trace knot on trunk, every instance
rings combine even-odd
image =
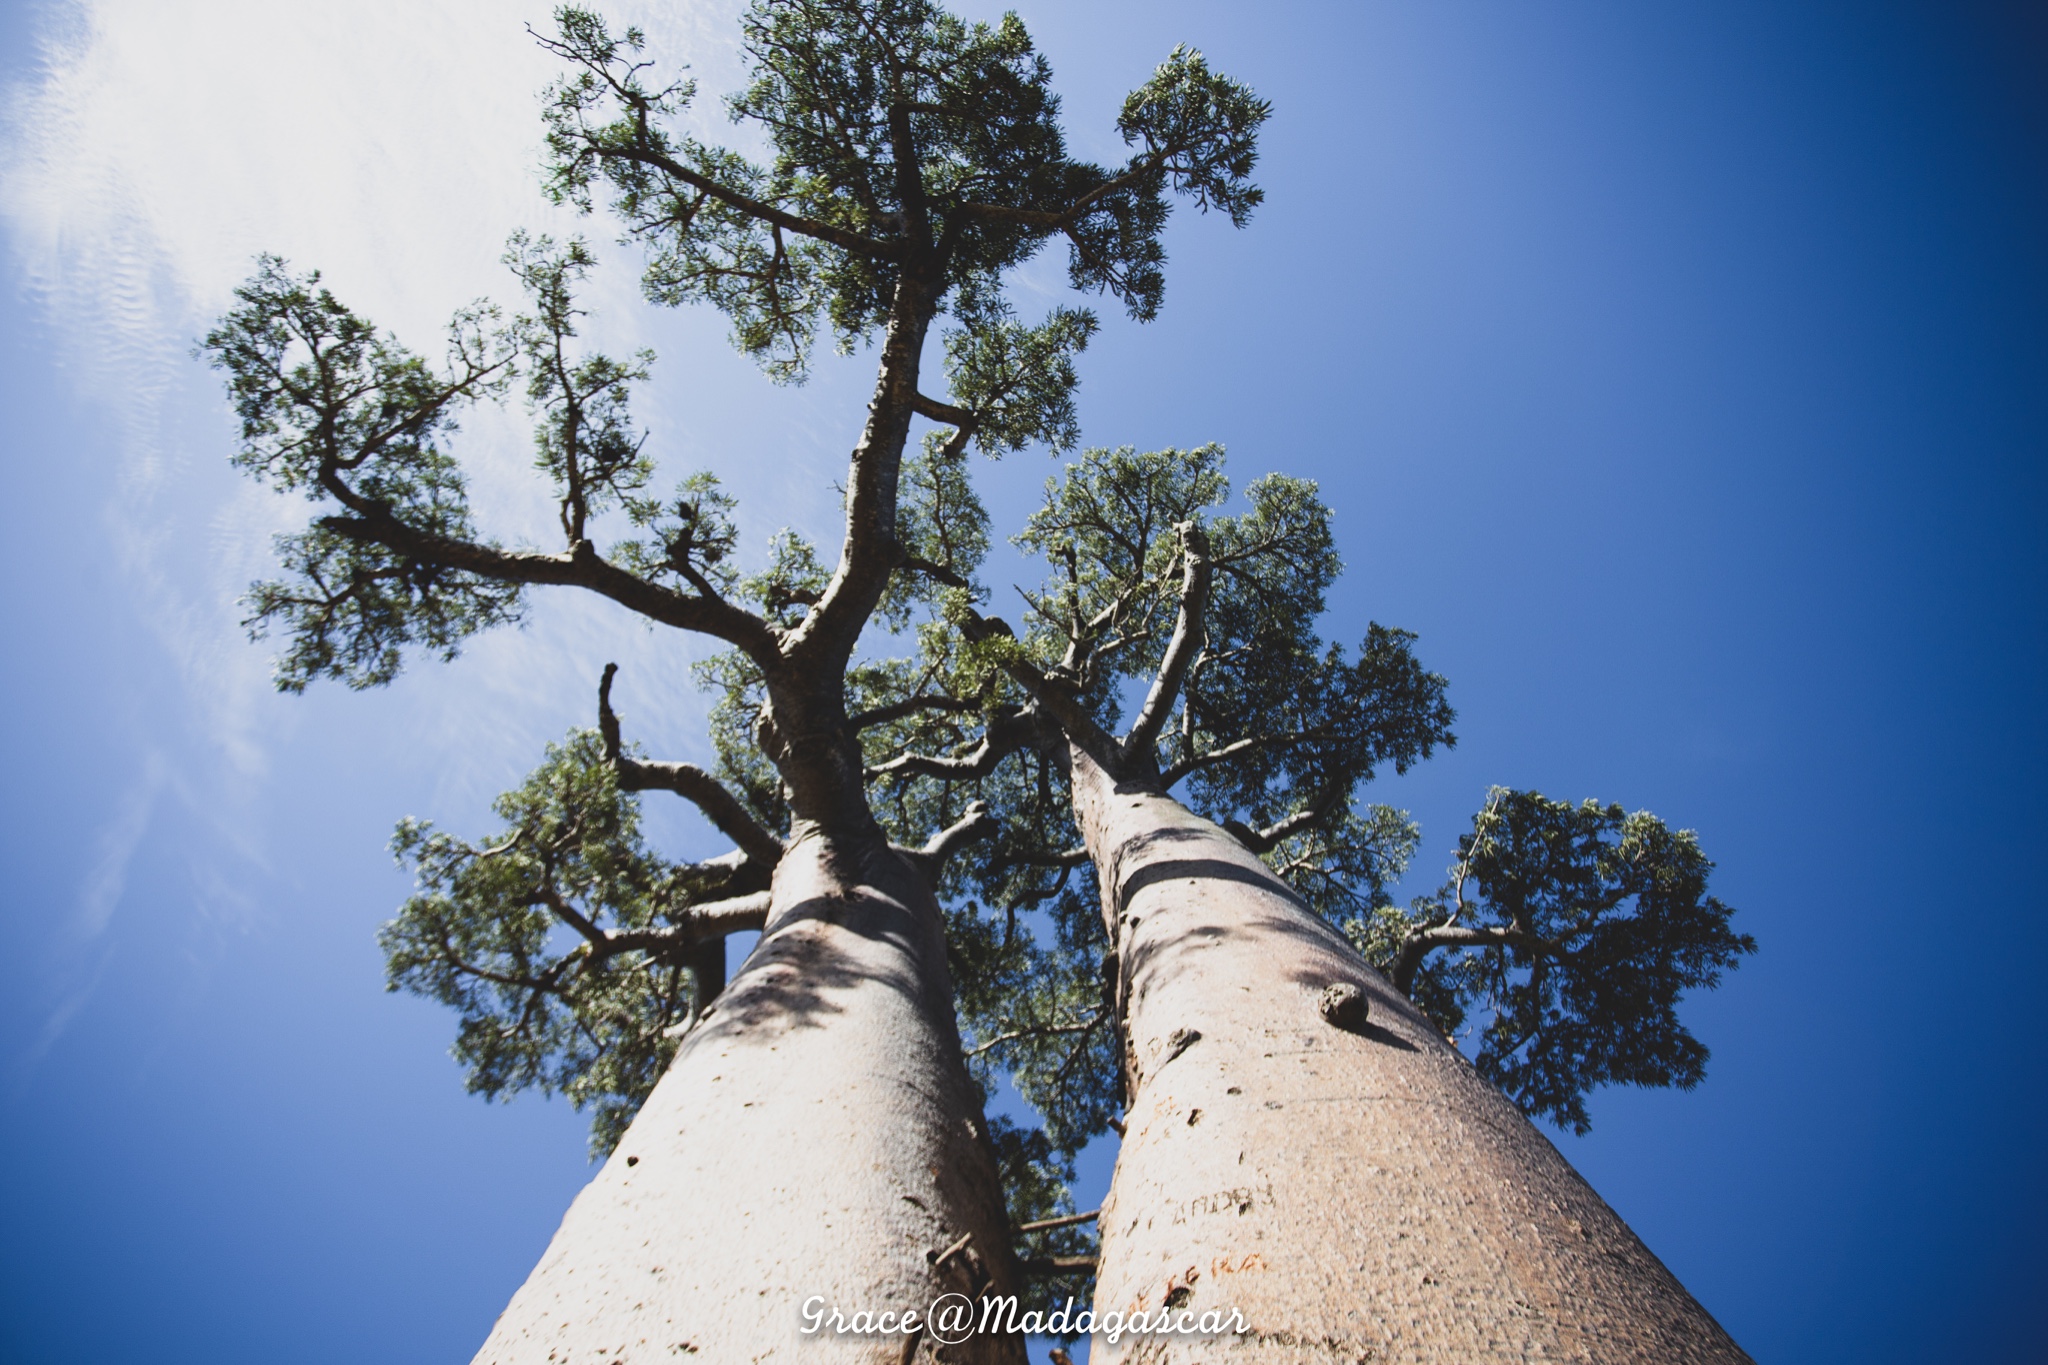
[[[1200,1031],[1190,1028],[1176,1028],[1167,1040],[1164,1055],[1158,1064],[1162,1067],[1174,1060],[1202,1037]]]
[[[1338,982],[1326,987],[1320,997],[1319,1012],[1324,1020],[1336,1027],[1352,1033],[1361,1032],[1366,1026],[1369,1014],[1369,998],[1359,985],[1349,982]]]

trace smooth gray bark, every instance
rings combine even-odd
[[[942,1293],[1014,1293],[1015,1272],[979,1099],[961,1062],[939,911],[925,880],[877,839],[833,840],[811,826],[800,830],[775,871],[772,909],[760,943],[683,1047],[600,1173],[575,1201],[542,1259],[475,1358],[478,1365],[637,1365],[691,1358],[719,1361],[835,1360],[894,1364],[935,1358],[931,1340],[801,1333],[800,1305],[813,1294],[846,1311],[923,1309]],[[1015,1339],[987,1338],[947,1350],[947,1361],[1021,1365],[1024,1352]],[[931,1262],[966,1234],[968,1246],[941,1266]]]
[[[1076,816],[1100,874],[1117,964],[1130,1105],[1111,1192],[1102,1209],[1097,1312],[1240,1309],[1251,1329],[1239,1337],[1148,1336],[1094,1344],[1093,1361],[1405,1362],[1468,1365],[1499,1361],[1747,1362],[1745,1354],[1550,1144],[1414,1008],[1230,834],[1144,783],[1118,785],[1078,747],[1072,751]],[[1325,991],[1346,982],[1365,994],[1370,1016],[1345,1028],[1325,1018]]]

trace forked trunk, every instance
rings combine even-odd
[[[1174,1312],[1241,1311],[1246,1330],[1236,1338],[1147,1334],[1094,1343],[1093,1361],[1423,1362],[1470,1365],[1493,1361],[1738,1362],[1749,1359],[1547,1140],[1375,971],[1228,833],[1150,788],[1120,786],[1078,749],[1073,759],[1075,813],[1102,879],[1118,964],[1130,1110],[1101,1229],[1097,1313]],[[1371,1013],[1362,1021],[1325,997],[1333,984],[1362,989]]]
[[[578,1365],[805,1360],[888,1362],[937,1359],[932,1338],[802,1332],[806,1300],[843,1313],[922,1310],[943,1293],[1011,1293],[1016,1277],[993,1159],[976,1094],[961,1061],[938,906],[924,880],[875,833],[836,839],[801,828],[775,872],[769,918],[758,946],[683,1046],[601,1171],[576,1199],[544,1256],[475,1358],[479,1365]],[[947,1349],[944,1360],[1022,1365],[1021,1342],[992,1336]]]

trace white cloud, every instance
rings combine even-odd
[[[80,940],[93,940],[104,933],[125,890],[129,863],[147,827],[168,774],[160,754],[151,754],[142,774],[123,791],[111,820],[98,833],[93,863],[84,879],[72,921],[73,934]]]
[[[507,231],[518,226],[607,237],[609,228],[547,205],[537,189],[542,140],[537,95],[559,68],[525,29],[550,26],[546,0],[351,0],[75,0],[45,12],[39,68],[10,94],[0,205],[19,280],[39,304],[83,393],[112,419],[122,450],[107,513],[114,547],[202,720],[240,772],[261,772],[264,746],[247,723],[268,683],[266,653],[241,640],[237,597],[269,566],[269,535],[301,520],[303,509],[219,473],[229,437],[215,386],[189,355],[192,342],[224,308],[257,252],[276,252],[301,267],[317,266],[348,303],[430,354],[450,311],[473,298],[509,293],[498,259]],[[735,2],[660,6],[641,1],[608,7],[617,23],[641,23],[670,67],[686,55],[707,94],[693,116],[705,131],[725,128],[714,93],[739,83]],[[496,532],[539,534],[544,523],[516,413],[475,416],[463,448],[479,510]],[[601,271],[591,299],[612,349],[645,344],[645,310],[636,308],[633,269]]]
[[[65,919],[52,958],[51,980],[56,998],[21,1062],[31,1068],[59,1039],[90,996],[108,962],[106,935],[127,889],[131,862],[149,827],[170,774],[161,753],[150,752],[141,772],[122,789],[110,814],[94,837],[90,863],[85,869],[70,915]]]
[[[704,435],[730,419],[703,415],[755,378],[722,347],[722,322],[655,314],[639,303],[631,252],[610,245],[611,225],[548,206],[539,191],[539,92],[559,70],[525,30],[549,25],[547,0],[68,0],[43,11],[38,64],[7,94],[0,157],[0,221],[17,284],[44,320],[64,368],[115,435],[102,528],[143,621],[176,669],[177,712],[199,744],[155,749],[151,778],[114,801],[84,886],[43,1048],[56,1038],[97,979],[77,945],[101,943],[163,784],[218,839],[217,865],[193,873],[223,922],[247,923],[237,884],[269,861],[250,841],[277,737],[301,712],[269,700],[268,649],[243,639],[238,598],[249,581],[272,571],[270,535],[303,522],[304,505],[276,498],[224,467],[234,434],[216,381],[190,353],[260,251],[317,269],[349,304],[431,355],[450,311],[476,297],[513,293],[498,256],[513,227],[590,235],[608,260],[588,298],[607,350],[663,342],[657,381],[682,391],[650,394],[642,415],[681,465],[729,466],[741,493],[762,493],[746,516],[750,533],[816,517],[833,502],[828,480],[788,468],[816,455],[803,429],[818,410],[819,394],[791,395],[791,434],[739,442]],[[675,705],[679,645],[608,609],[542,599],[528,629],[479,638],[454,669],[419,668],[402,723],[447,759],[436,798],[471,806],[538,758],[538,739],[590,720],[597,667],[615,657],[642,686],[636,698],[650,729],[678,730],[644,701],[661,678]],[[736,0],[666,6],[635,0],[605,6],[617,21],[643,24],[668,70],[686,56],[705,93],[693,117],[703,133],[731,139],[717,96],[740,83]],[[460,444],[481,523],[508,538],[544,535],[549,512],[531,474],[529,441],[517,408],[473,414]]]

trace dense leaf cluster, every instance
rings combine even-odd
[[[549,748],[546,760],[520,787],[499,797],[494,808],[507,827],[477,845],[410,819],[399,826],[392,852],[417,872],[420,890],[380,932],[390,987],[426,995],[456,1010],[460,1023],[453,1055],[466,1068],[468,1089],[494,1098],[528,1088],[565,1094],[579,1108],[594,1106],[592,1151],[608,1152],[674,1053],[676,1030],[693,1017],[701,1001],[688,958],[693,943],[687,907],[726,890],[733,869],[723,865],[675,866],[648,850],[640,834],[638,798],[622,792],[596,732],[582,731]]]
[[[238,304],[200,345],[226,375],[243,438],[235,463],[281,492],[292,492],[366,516],[402,520],[425,536],[467,541],[473,530],[461,469],[443,447],[463,405],[503,391],[514,351],[489,307],[467,308],[450,325],[446,367],[437,370],[341,304],[313,273],[295,278],[280,259],[265,255],[251,279],[235,291]],[[417,643],[447,659],[469,633],[517,618],[520,589],[356,535],[347,518],[325,517],[276,541],[279,557],[292,577],[252,587],[248,625],[258,636],[277,627],[290,641],[276,668],[279,687],[299,692],[315,677],[332,676],[358,688],[387,683],[399,670],[403,646]]]
[[[1526,1111],[1582,1133],[1590,1127],[1586,1094],[1602,1083],[1691,1089],[1703,1079],[1708,1050],[1679,1021],[1675,1008],[1685,990],[1711,988],[1757,944],[1730,927],[1731,908],[1706,891],[1710,863],[1692,831],[1674,831],[1647,811],[1625,813],[1622,806],[1552,801],[1537,793],[1498,789],[1460,844],[1451,884],[1403,910],[1387,905],[1348,921],[1347,930],[1369,959],[1386,968],[1446,1034],[1456,1034],[1475,1013],[1484,1020],[1474,1065]]]
[[[1268,105],[1181,48],[1125,103],[1117,128],[1134,153],[1126,165],[1109,169],[1069,157],[1047,63],[1015,14],[993,24],[964,22],[925,0],[786,0],[754,5],[743,22],[752,82],[726,103],[733,121],[757,129],[773,153],[765,165],[680,131],[678,119],[697,94],[693,81],[652,84],[639,30],[614,31],[595,13],[565,7],[547,44],[573,69],[548,92],[549,193],[589,209],[601,185],[630,233],[648,245],[645,290],[660,303],[707,302],[732,319],[735,344],[783,379],[801,379],[821,325],[847,349],[889,322],[907,278],[933,303],[945,298],[973,337],[1007,318],[1001,276],[1057,236],[1067,240],[1074,287],[1113,294],[1138,318],[1156,315],[1163,287],[1161,233],[1175,192],[1242,224],[1263,196],[1249,179]]]

